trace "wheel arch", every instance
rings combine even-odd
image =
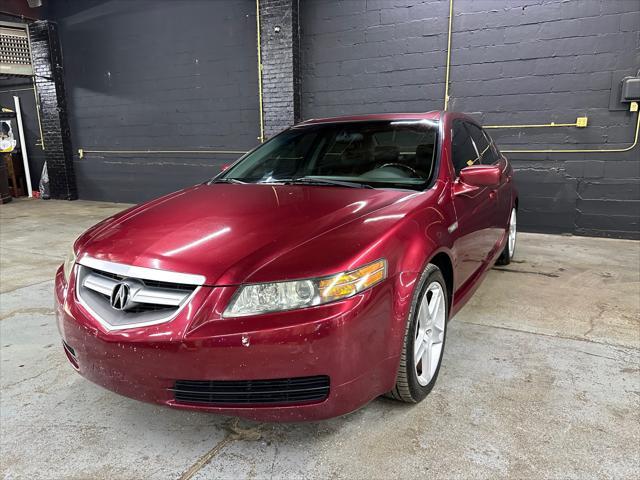
[[[449,254],[443,251],[440,251],[433,256],[428,262],[437,266],[440,270],[446,282],[447,294],[449,304],[449,308],[451,308],[453,298],[454,280],[454,273],[453,264]]]

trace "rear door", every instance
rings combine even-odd
[[[492,188],[482,187],[467,193],[452,196],[457,219],[456,231],[458,238],[454,245],[454,252],[457,273],[456,290],[465,284],[483,265],[487,258],[491,245],[494,241],[493,222],[493,213],[495,206],[495,200],[491,194]],[[466,122],[461,119],[454,119],[452,130],[452,160],[456,179],[459,183],[459,173],[464,168],[481,162],[478,150],[466,126]]]

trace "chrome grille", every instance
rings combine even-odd
[[[130,266],[97,260],[85,257],[79,261],[76,273],[77,296],[81,304],[99,321],[110,330],[152,325],[167,322],[174,318],[181,309],[204,281],[203,277],[191,275]],[[121,288],[125,284],[127,292],[123,303],[113,302],[112,297],[116,288]]]

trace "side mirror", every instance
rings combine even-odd
[[[501,170],[499,166],[495,165],[479,165],[475,166],[464,167],[460,172],[460,181],[465,184],[478,187],[489,186],[496,186],[500,184],[501,176]]]
[[[458,195],[472,192],[481,187],[497,187],[501,182],[501,175],[502,175],[500,167],[496,165],[476,165],[463,168],[460,172],[459,179],[454,188],[454,194]]]

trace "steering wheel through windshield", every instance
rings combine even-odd
[[[408,171],[414,176],[417,178],[421,178],[417,171],[413,168],[405,164],[393,162],[389,163],[386,163],[376,168],[381,169],[387,167],[393,167],[400,168],[404,169]]]

